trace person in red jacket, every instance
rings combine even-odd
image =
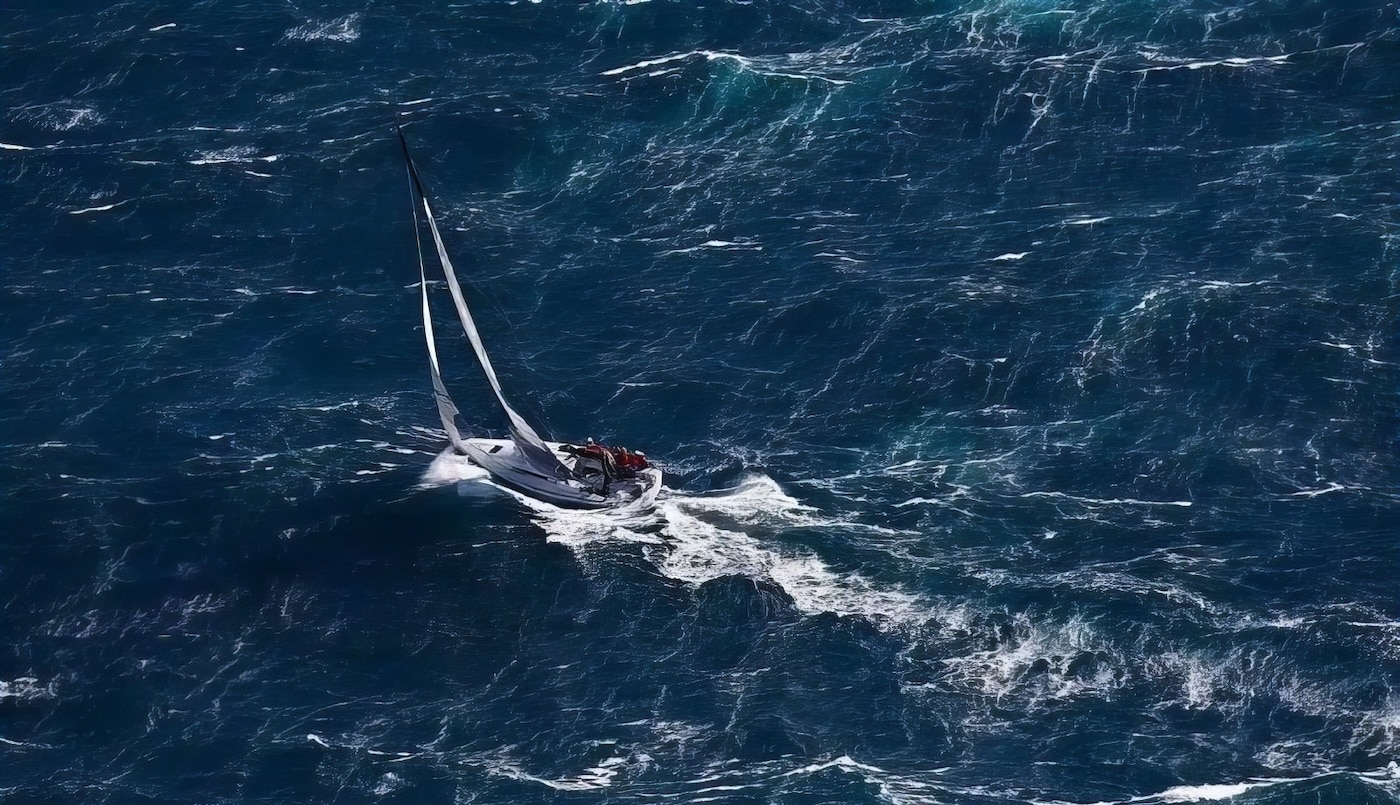
[[[637,472],[650,466],[643,452],[631,452],[626,447],[610,447],[597,443],[590,437],[583,446],[561,444],[561,451],[598,464],[604,477],[604,489],[611,479],[629,479],[635,477]]]
[[[646,469],[650,466],[644,454],[640,451],[632,452],[623,446],[615,448],[608,448],[611,452],[621,477],[634,477],[638,471]]]
[[[587,467],[586,462],[596,463],[602,475],[602,489],[605,494],[611,480],[619,477],[619,471],[615,458],[611,449],[597,443],[590,437],[583,446],[561,443],[560,451],[578,457],[580,471]]]

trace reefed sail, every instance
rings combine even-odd
[[[482,369],[498,401],[508,418],[512,440],[523,457],[537,470],[561,479],[573,478],[574,474],[545,443],[531,425],[508,403],[466,302],[402,132],[398,133],[404,153],[412,191],[416,195],[415,212],[415,237],[418,233],[416,212],[420,204],[426,218],[447,283],[460,321]],[[441,419],[454,447],[468,454],[456,422],[458,410],[448,394],[442,381],[428,305],[426,273],[420,241],[419,255],[424,329],[429,353],[434,390]]]

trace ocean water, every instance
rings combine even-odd
[[[0,442],[0,800],[9,803],[367,802],[1398,803],[1400,786],[1400,11],[1394,2],[1163,0],[971,0],[967,2],[195,3],[9,3],[0,14]],[[550,435],[641,447],[669,474],[654,512],[565,513],[501,491],[443,449],[423,348],[410,202],[393,123],[403,123],[507,392]],[[435,285],[447,381],[473,428],[498,433],[505,425]]]

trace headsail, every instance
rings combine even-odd
[[[465,446],[456,421],[459,411],[448,393],[442,380],[440,366],[437,354],[428,298],[428,286],[419,233],[417,215],[417,203],[413,203],[415,232],[420,268],[421,307],[424,330],[430,362],[430,369],[436,403],[444,429],[454,447],[465,453]],[[410,193],[415,191],[410,186]]]
[[[574,475],[558,458],[530,425],[507,401],[466,302],[408,148],[401,128],[398,132],[412,184],[429,226],[457,313],[483,371],[509,421],[512,438],[519,450],[536,469],[565,479]],[[420,275],[423,280],[423,312],[435,390],[440,414],[454,446],[462,450],[461,439],[453,419],[458,412],[442,384],[427,306],[427,286],[420,245]]]

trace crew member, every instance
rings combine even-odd
[[[569,444],[561,444],[561,451],[578,457],[582,460],[596,461],[603,475],[603,488],[605,493],[610,480],[620,477],[618,465],[612,449],[598,444],[590,436],[582,447]]]
[[[650,466],[645,456],[641,451],[633,452],[624,447],[609,448],[618,470],[620,477],[627,478],[635,477],[638,471],[646,469]]]

